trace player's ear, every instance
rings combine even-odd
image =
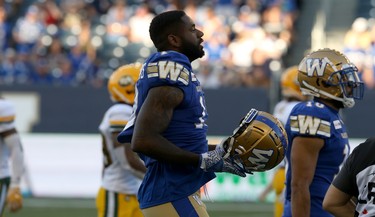
[[[168,36],[168,40],[169,44],[173,47],[180,47],[181,41],[180,37],[176,36],[178,35],[169,34]]]

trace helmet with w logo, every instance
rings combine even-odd
[[[358,76],[356,66],[343,54],[335,50],[327,48],[325,48],[313,52],[307,55],[300,63],[298,69],[298,80],[303,94],[325,99],[330,99],[343,102],[344,107],[353,107],[355,103],[354,99],[363,99],[364,85]]]
[[[259,111],[255,109],[251,109],[243,119],[241,122],[239,127],[235,129],[232,136],[233,140],[233,144],[229,151],[232,160],[243,168],[248,172],[260,172],[270,170],[279,164],[284,158],[288,144],[287,135],[282,123],[272,115],[263,111]]]

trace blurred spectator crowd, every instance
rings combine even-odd
[[[193,65],[204,88],[218,88],[224,86],[269,87],[272,71],[279,70],[283,67],[282,59],[288,51],[291,43],[294,39],[294,23],[298,14],[299,0],[150,0],[146,1],[132,0],[0,0],[0,85],[25,84],[80,85],[91,85],[98,87],[105,85],[107,79],[114,69],[124,64],[136,61],[142,61],[155,50],[148,34],[149,23],[156,14],[171,9],[183,9],[196,23],[197,27],[205,33],[204,37],[205,57],[194,62]],[[368,44],[367,48],[375,54],[375,46]]]
[[[344,47],[343,51],[352,62],[358,67],[359,75],[365,84],[366,87],[370,89],[375,89],[375,18],[370,18],[359,17],[354,20],[350,30],[346,34],[344,40]]]

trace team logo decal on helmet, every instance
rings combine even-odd
[[[288,143],[286,132],[281,122],[271,114],[263,111],[259,111],[255,109],[251,109],[250,111],[242,121],[239,127],[234,132],[232,136],[235,140],[229,154],[233,160],[247,171],[255,171],[257,172],[270,170],[279,164],[283,160]]]
[[[354,99],[363,99],[364,85],[358,75],[356,66],[352,63],[349,60],[345,55],[333,49],[325,48],[313,52],[307,55],[300,63],[298,69],[298,80],[303,94],[326,99],[331,99],[342,102],[345,107],[353,107],[355,103]]]

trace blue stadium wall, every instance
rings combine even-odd
[[[98,133],[97,128],[101,120],[103,114],[111,104],[106,88],[96,88],[83,86],[75,87],[29,86],[2,86],[0,92],[15,93],[36,93],[40,97],[39,121],[32,128],[32,132],[53,133]],[[209,130],[208,135],[229,135],[238,124],[240,120],[247,112],[251,108],[255,108],[265,111],[272,112],[270,106],[275,102],[270,102],[269,91],[265,89],[251,88],[223,88],[216,90],[205,90],[207,108],[209,113],[209,121],[208,119]],[[343,110],[342,115],[347,127],[351,138],[366,138],[371,136],[375,136],[375,132],[373,126],[375,122],[375,90],[370,91],[366,91],[364,100],[358,102],[354,108]]]

